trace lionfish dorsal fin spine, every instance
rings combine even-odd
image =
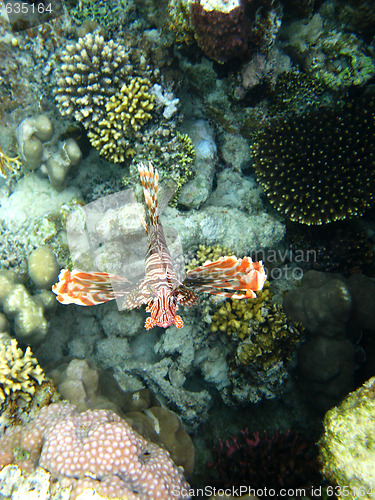
[[[154,170],[153,166],[150,161],[148,169],[142,162],[138,167],[138,170],[143,188],[145,200],[149,215],[151,224],[156,226],[158,223],[158,184],[159,176],[157,170]]]

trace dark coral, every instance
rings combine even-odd
[[[277,492],[282,488],[292,488],[313,486],[318,486],[321,480],[317,463],[317,452],[313,442],[303,437],[300,433],[288,431],[284,432],[276,431],[274,435],[269,435],[265,430],[263,434],[256,431],[252,436],[246,427],[237,437],[233,436],[225,441],[219,440],[219,444],[213,450],[213,461],[206,464],[208,469],[214,471],[215,478],[212,482],[219,488],[237,488],[241,486],[248,485],[255,489],[265,488],[264,496],[267,498],[273,495],[266,493],[273,489]]]
[[[238,6],[226,12],[217,9],[205,10],[200,0],[196,0],[191,6],[191,21],[198,44],[206,55],[217,62],[223,63],[233,58],[242,58],[250,53],[255,51],[263,46],[269,46],[273,41],[274,35],[278,28],[279,11],[277,2],[273,0],[240,0]],[[274,3],[276,11],[273,10]]]
[[[252,148],[257,178],[264,189],[272,205],[279,211],[293,221],[306,224],[323,224],[342,219],[361,216],[373,204],[375,196],[375,144],[373,140],[375,125],[373,118],[375,111],[375,96],[366,94],[349,100],[339,109],[322,107],[302,115],[296,114],[288,118],[277,119],[260,131]]]
[[[359,228],[355,221],[349,220],[323,226],[314,226],[307,228],[303,225],[299,225],[292,223],[287,224],[287,230],[286,237],[290,244],[290,248],[293,253],[300,252],[302,249],[311,256],[306,262],[305,269],[313,269],[319,271],[334,272],[341,273],[346,277],[356,273],[364,273],[369,276],[374,276],[375,270],[374,250],[365,232]]]

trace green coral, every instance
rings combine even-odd
[[[130,168],[130,177],[124,176],[122,182],[126,186],[133,182],[138,184],[139,175],[137,164],[151,161],[158,171],[160,178],[160,185],[165,186],[169,186],[169,181],[173,181],[172,191],[175,191],[174,195],[169,204],[174,207],[177,204],[180,191],[184,184],[194,177],[195,173],[194,167],[195,159],[195,154],[194,147],[190,138],[187,134],[182,134],[174,129],[173,121],[165,125],[160,125],[154,133],[152,129],[148,130],[144,138],[148,148],[141,147],[139,143],[134,144],[135,155]]]
[[[327,87],[333,90],[344,89],[353,86],[363,86],[375,73],[375,60],[364,52],[357,37],[353,34],[346,34],[331,30],[322,41],[320,48],[321,52],[311,59],[309,69],[310,73]]]
[[[340,405],[328,411],[324,419],[324,433],[319,442],[322,471],[325,477],[338,486],[331,489],[337,497],[352,500],[359,498],[366,500],[375,498],[375,405],[375,377],[373,377],[356,390],[348,395]]]
[[[272,293],[267,280],[262,290],[257,292],[257,298],[249,300],[234,300],[226,301],[212,316],[211,332],[221,331],[231,335],[236,344],[236,352],[235,356],[237,363],[247,366],[254,365],[263,371],[278,362],[290,359],[294,352],[301,338],[303,329],[301,325],[289,321],[283,311],[281,306],[272,302]]]
[[[120,18],[125,18],[125,15],[129,15],[131,8],[131,3],[126,0],[118,0],[110,3],[106,0],[78,0],[76,7],[69,12],[78,23],[81,24],[87,21],[94,21],[106,28],[107,31],[111,33],[113,31],[118,28]]]
[[[193,28],[191,24],[190,17],[190,11],[192,0],[169,0],[168,7],[168,26],[171,31],[175,33],[175,38],[178,43],[182,43],[191,44],[194,40],[194,33]]]
[[[35,392],[35,388],[36,384],[40,384],[45,380],[45,376],[37,361],[33,356],[29,346],[24,353],[19,347],[16,340],[13,339],[8,342],[0,342],[0,402],[3,403],[7,397],[14,399],[20,397],[26,401],[30,401]]]

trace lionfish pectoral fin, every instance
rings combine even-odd
[[[62,269],[59,275],[59,280],[56,284],[52,286],[52,290],[57,296],[57,300],[63,304],[73,304],[85,306],[90,306],[106,302],[117,298],[127,293],[127,289],[131,283],[127,279],[123,277],[102,272],[86,272],[78,270],[70,271],[66,269]],[[116,284],[116,292],[113,288],[113,284]]]
[[[174,322],[175,326],[179,329],[183,327],[184,324],[182,318],[180,316],[176,315],[174,318]]]
[[[146,330],[148,330],[154,327],[156,324],[157,323],[155,319],[151,317],[148,317],[145,322],[145,326]]]
[[[267,278],[261,261],[255,263],[248,257],[238,259],[234,256],[225,256],[214,262],[207,262],[202,266],[188,272],[183,284],[197,292],[206,292],[211,294],[220,295],[237,299],[252,298],[256,296],[254,292],[262,289],[263,285]]]
[[[189,307],[195,305],[200,302],[199,301],[199,296],[193,291],[182,285],[180,285],[175,291],[174,289],[173,295],[175,296],[178,303],[184,306],[188,306]]]

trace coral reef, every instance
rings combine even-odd
[[[345,28],[340,32],[337,28],[337,23],[330,20],[324,8],[307,21],[295,21],[284,27],[282,35],[285,40],[286,48],[295,60],[299,61],[304,69],[311,77],[316,79],[323,85],[333,91],[341,91],[353,86],[362,86],[375,75],[375,59],[372,53],[354,33],[347,32]]]
[[[132,150],[126,146],[128,142],[125,138],[131,135],[130,129],[137,131],[153,116],[149,113],[153,108],[154,96],[149,93],[151,83],[148,79],[136,77],[130,81],[129,85],[124,84],[121,88],[119,92],[110,98],[105,105],[106,115],[101,121],[95,122],[91,125],[87,134],[92,144],[99,152],[102,156],[115,163],[123,162],[126,157],[133,156]]]
[[[60,394],[71,403],[75,405],[80,412],[89,409],[111,409],[122,417],[140,434],[146,439],[155,443],[169,452],[174,463],[183,467],[186,475],[192,475],[194,464],[194,446],[177,415],[173,411],[160,407],[157,399],[149,389],[143,389],[132,392],[123,392],[112,376],[106,372],[99,371],[92,363],[88,364],[86,360],[73,359],[68,364],[64,363],[47,374],[54,380]]]
[[[375,108],[375,97],[365,95],[347,101],[341,110],[324,108],[307,113],[302,116],[296,115],[286,119],[275,120],[268,126],[261,130],[252,149],[257,177],[273,206],[291,220],[306,224],[323,224],[337,220],[360,216],[372,205],[375,197],[373,186],[375,182],[372,164],[375,154],[372,138],[374,127],[370,117]],[[367,178],[366,185],[362,181]]]
[[[65,223],[67,215],[82,202],[82,196],[76,188],[70,187],[58,192],[53,188],[49,180],[33,173],[28,173],[19,179],[10,193],[1,192],[0,217],[0,228],[1,232],[0,245],[0,261],[2,269],[11,269],[23,278],[27,279],[27,257],[39,246],[46,245],[53,251],[59,262],[64,263],[68,257],[68,247],[66,242]]]
[[[194,35],[204,54],[218,62],[223,63],[233,58],[245,56],[259,48],[265,49],[272,45],[281,22],[281,11],[277,2],[273,0],[268,0],[261,2],[251,2],[247,0],[236,0],[229,2],[222,0],[199,0],[191,3],[190,12],[190,20],[194,31]]]
[[[44,374],[33,355],[29,346],[24,353],[19,347],[16,340],[13,339],[8,342],[0,341],[0,403],[4,403],[6,398],[15,399],[20,397],[26,401],[30,401],[35,392],[35,384],[41,384],[45,379]]]
[[[170,30],[174,32],[177,43],[181,43],[192,44],[194,40],[194,31],[191,22],[190,16],[191,0],[169,0],[168,5],[168,26]]]
[[[324,432],[319,442],[320,454],[319,458],[321,463],[323,475],[334,485],[330,487],[332,491],[343,491],[346,498],[353,500],[359,496],[365,499],[370,499],[374,498],[373,490],[375,483],[374,468],[375,450],[373,437],[374,433],[375,397],[375,378],[373,377],[355,391],[351,393],[336,407],[329,410],[324,418]]]
[[[306,487],[319,484],[320,478],[314,443],[300,434],[296,431],[276,432],[272,435],[264,430],[263,435],[256,431],[252,436],[246,427],[238,436],[233,436],[223,441],[219,439],[219,443],[212,451],[213,459],[206,466],[214,472],[212,481],[217,487],[224,488],[240,487],[241,485],[248,484],[254,489],[261,488],[274,489],[277,493],[282,488],[291,488]],[[265,497],[271,498],[272,494],[268,497],[266,490]]]
[[[290,290],[284,297],[283,306],[286,314],[295,321],[300,321],[305,327],[308,334],[307,339],[300,349],[298,355],[298,366],[302,385],[307,387],[306,396],[317,408],[325,410],[334,404],[352,389],[354,385],[354,372],[358,362],[357,349],[355,344],[359,339],[362,329],[374,330],[375,320],[374,310],[375,306],[375,292],[370,280],[363,275],[355,274],[348,279],[338,274],[332,274],[313,271],[308,271],[302,278],[300,287]]]
[[[29,255],[28,260],[28,271],[30,279],[38,289],[42,289],[49,290],[57,280],[60,269],[55,256],[51,249],[46,246],[40,246]]]
[[[198,164],[193,143],[189,135],[180,133],[177,129],[173,121],[166,123],[159,123],[156,125],[152,125],[142,134],[140,138],[135,138],[131,152],[134,157],[130,167],[130,177],[124,175],[123,180],[123,185],[138,184],[138,163],[151,161],[157,168],[160,174],[160,184],[166,185],[174,193],[169,203],[172,207],[184,201],[181,197],[181,189],[187,182],[195,177]],[[195,201],[199,203],[200,199]]]
[[[114,34],[117,30],[125,29],[125,26],[129,25],[135,18],[135,11],[134,2],[127,0],[117,0],[110,5],[104,0],[95,1],[93,0],[79,0],[76,4],[74,8],[70,10],[70,15],[74,18],[77,23],[82,24],[95,22],[104,28],[110,35]]]
[[[0,147],[0,177],[5,178],[9,177],[9,176],[20,169],[21,163],[18,156],[16,157],[11,157],[4,153]]]
[[[27,471],[32,471],[37,465],[43,467],[55,477],[64,480],[64,485],[73,487],[73,498],[83,490],[90,487],[95,489],[100,494],[131,499],[142,498],[170,498],[172,490],[181,490],[187,486],[180,469],[173,464],[168,453],[140,436],[122,419],[116,414],[107,410],[90,410],[79,414],[73,405],[63,403],[50,405],[42,409],[33,421],[27,425],[13,427],[7,430],[1,439],[0,468],[10,464],[15,464]],[[179,493],[175,498],[182,498]]]
[[[35,295],[31,295],[19,279],[16,274],[8,270],[2,270],[0,273],[0,304],[6,316],[14,320],[14,330],[17,337],[22,343],[37,345],[43,340],[48,331],[48,323],[44,315],[45,310],[51,309],[55,307],[55,303],[52,292],[45,290]]]
[[[148,93],[151,82],[149,81],[150,71],[144,60],[138,59],[123,46],[111,40],[107,42],[102,35],[89,33],[75,44],[68,46],[61,56],[63,62],[57,82],[56,91],[56,99],[59,110],[64,115],[71,115],[87,129],[90,140],[100,153],[113,162],[122,162],[129,154],[131,142],[132,131],[136,130],[150,118],[149,112],[153,107],[153,96]]]
[[[65,186],[65,181],[70,168],[78,164],[83,156],[77,143],[73,138],[69,138],[62,140],[54,134],[54,128],[50,118],[46,115],[40,115],[36,117],[24,119],[18,126],[15,132],[23,160],[23,164],[26,170],[34,170],[39,169],[40,172],[48,176],[52,185],[57,191],[61,191]]]

